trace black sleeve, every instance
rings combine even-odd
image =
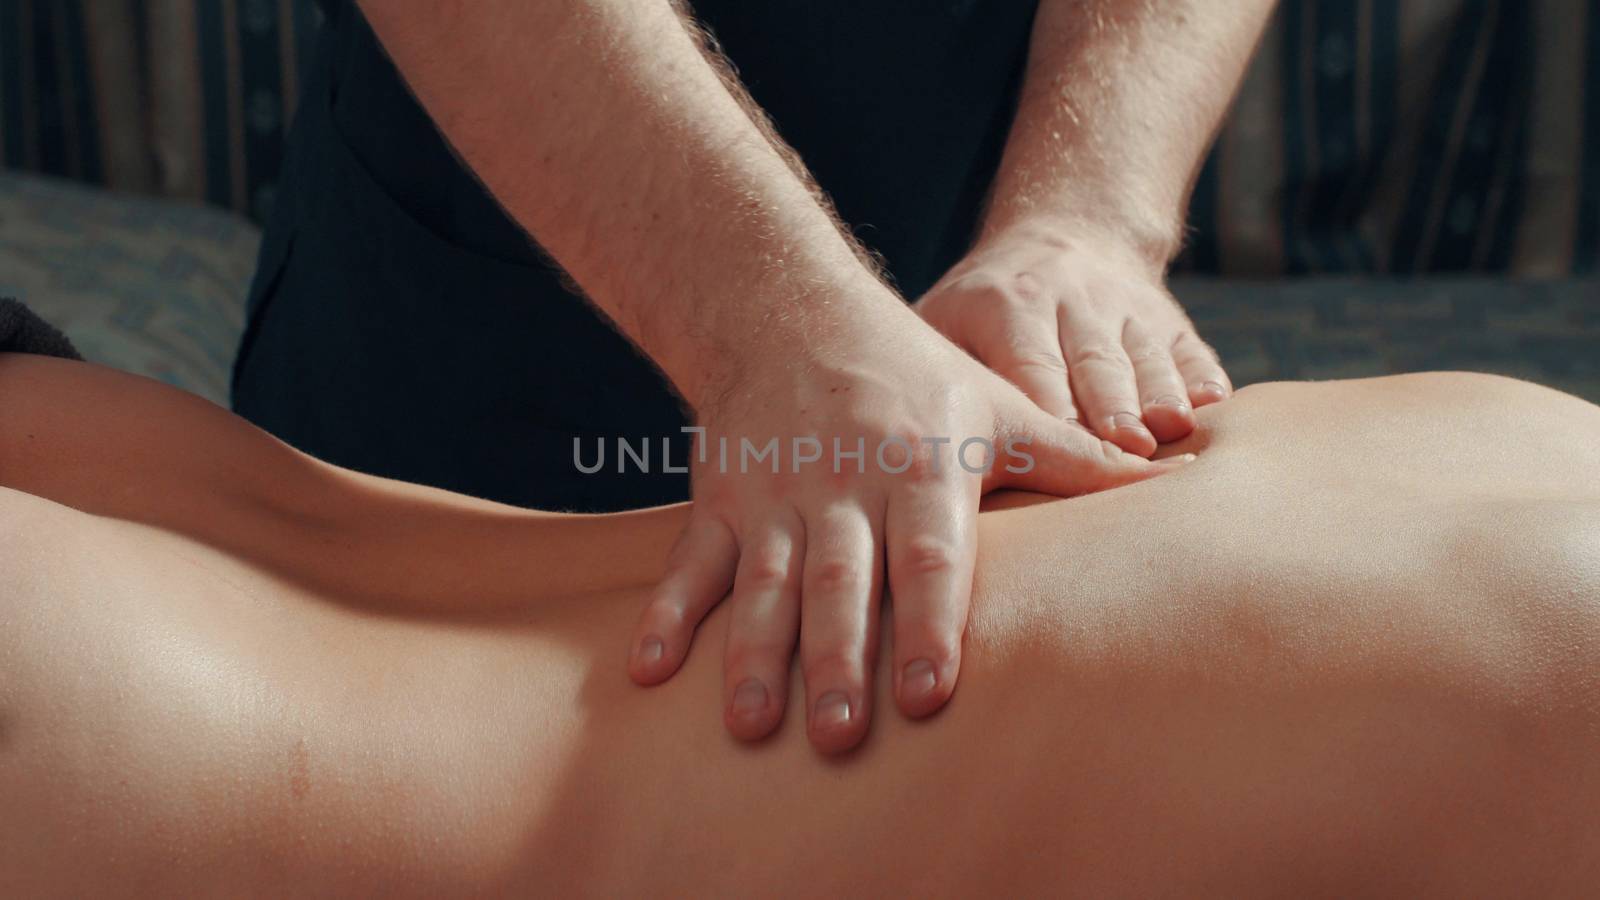
[[[0,298],[0,352],[28,353],[77,360],[83,359],[65,334],[41,318],[21,302],[11,298]]]

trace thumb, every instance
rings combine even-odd
[[[1011,416],[1010,425],[1002,431],[997,449],[994,486],[1033,491],[1061,496],[1073,496],[1099,491],[1156,477],[1194,459],[1190,453],[1154,462],[1127,452],[1109,441],[1101,439],[1076,423],[1060,420],[1028,403]]]

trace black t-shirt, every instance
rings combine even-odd
[[[695,0],[692,10],[721,46],[756,102],[770,115],[782,137],[793,146],[859,238],[883,257],[900,290],[911,300],[928,288],[966,249],[1009,128],[1025,58],[1036,0]],[[535,259],[523,236],[455,159],[404,85],[355,7],[344,0],[323,0],[339,40],[336,119],[352,147],[387,190],[418,219],[447,238],[472,249],[513,260]]]
[[[672,459],[686,459],[685,413],[658,371],[581,298],[567,291],[541,252],[458,161],[411,94],[353,3],[328,1],[328,19],[306,78],[277,201],[267,224],[233,383],[234,410],[304,451],[350,468],[528,506],[601,512],[684,499],[689,485],[681,473],[606,470],[586,476],[574,467],[574,446],[618,439],[674,444]],[[1031,26],[1033,0],[699,0],[695,8],[785,139],[796,149],[862,242],[881,255],[902,293],[915,299],[965,251],[1009,128]]]

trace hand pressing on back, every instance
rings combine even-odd
[[[1147,457],[1161,443],[1179,440],[1195,428],[1193,409],[1229,397],[1232,385],[1211,348],[1203,342],[1163,282],[1162,270],[1113,239],[1064,232],[1037,225],[1020,225],[988,236],[915,304],[925,321],[1026,393],[1043,410],[1058,418],[1079,420],[1085,427],[1129,452]]]
[[[827,753],[851,749],[866,735],[870,718],[880,595],[886,586],[893,603],[892,685],[900,711],[915,718],[937,711],[956,689],[973,576],[980,495],[1003,486],[1070,496],[1137,481],[1167,470],[1044,412],[1023,394],[931,330],[904,306],[860,305],[851,308],[889,310],[881,316],[861,317],[817,345],[751,350],[740,376],[699,409],[703,454],[692,459],[694,508],[664,578],[651,597],[633,636],[629,670],[636,681],[650,685],[670,678],[686,657],[701,619],[727,597],[733,609],[723,654],[725,674],[722,702],[727,728],[738,737],[755,740],[771,732],[784,717],[792,660],[797,651],[806,705],[800,712],[813,745]],[[775,438],[778,459],[747,460],[744,440],[758,451]]]

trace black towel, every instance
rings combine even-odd
[[[66,335],[40,317],[22,303],[12,298],[0,298],[0,352],[26,353],[81,360],[81,356]]]

